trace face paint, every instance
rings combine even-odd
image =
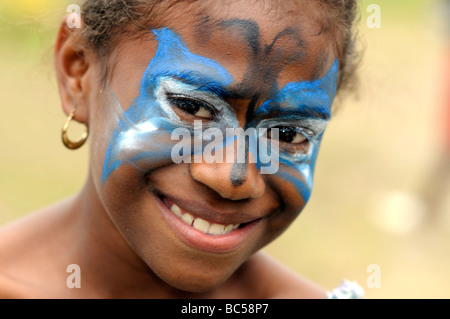
[[[305,201],[309,200],[313,184],[313,177],[315,165],[323,134],[329,122],[331,115],[331,108],[336,94],[338,67],[337,59],[332,65],[329,71],[323,78],[312,81],[293,82],[288,84],[276,94],[274,98],[265,102],[254,114],[255,120],[260,122],[259,127],[293,127],[295,131],[304,136],[307,140],[309,144],[309,148],[308,152],[296,151],[287,147],[280,146],[280,162],[285,165],[280,165],[281,169],[277,172],[277,176],[281,177],[294,185]],[[270,118],[261,121],[260,118]]]
[[[105,184],[112,173],[122,165],[131,165],[146,172],[162,165],[172,163],[171,158],[172,147],[177,143],[171,139],[171,134],[176,128],[184,127],[194,132],[193,123],[181,117],[176,109],[176,99],[186,99],[198,101],[213,108],[214,120],[203,121],[204,129],[215,127],[224,131],[228,128],[238,128],[239,123],[231,106],[224,99],[234,95],[229,90],[232,84],[237,86],[230,73],[216,61],[191,53],[180,37],[168,28],[153,30],[158,44],[156,54],[147,67],[140,85],[139,96],[125,112],[111,90],[109,103],[113,104],[104,108],[105,113],[115,125],[109,138],[109,143],[105,156],[101,178],[101,183]],[[305,137],[309,145],[306,152],[279,141],[281,167],[276,176],[294,185],[306,203],[310,196],[314,167],[321,139],[330,117],[331,107],[336,91],[337,61],[335,61],[325,77],[317,80],[287,83],[280,91],[275,85],[271,85],[271,99],[266,101],[253,113],[246,126],[265,129],[276,128],[286,128]],[[235,168],[230,177],[236,187],[240,186],[248,163]],[[255,158],[259,158],[257,150],[247,149]],[[261,162],[257,159],[257,167],[261,169]],[[230,144],[228,139],[223,146]]]
[[[116,98],[111,99],[115,104],[113,117],[118,119],[117,125],[112,135],[106,154],[101,178],[102,184],[106,182],[111,173],[120,166],[126,164],[133,164],[142,169],[151,169],[156,162],[170,160],[172,142],[170,138],[172,130],[178,127],[189,127],[189,123],[182,120],[173,110],[168,99],[168,95],[181,96],[188,98],[202,100],[215,106],[222,117],[220,122],[232,125],[233,113],[229,107],[215,92],[233,83],[233,78],[224,68],[214,61],[191,53],[180,37],[167,28],[162,29],[153,31],[158,42],[158,47],[155,55],[146,70],[141,83],[139,95],[133,104],[124,112]]]

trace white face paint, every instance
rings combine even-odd
[[[235,112],[220,93],[233,83],[233,77],[216,62],[206,58],[192,54],[179,37],[168,29],[154,31],[159,42],[158,49],[147,69],[141,82],[139,95],[132,105],[124,110],[111,90],[109,94],[112,105],[107,106],[104,111],[114,125],[107,133],[108,148],[106,152],[101,177],[101,184],[105,183],[112,172],[122,165],[131,165],[144,171],[154,169],[159,165],[173,163],[172,151],[177,142],[171,138],[174,130],[185,127],[192,135],[194,144],[200,140],[201,148],[195,146],[191,154],[184,154],[183,158],[200,153],[204,150],[203,131],[212,128],[220,129],[225,137],[226,130],[240,127]],[[304,199],[308,199],[311,191],[314,166],[323,133],[328,123],[330,110],[336,88],[337,62],[335,62],[325,78],[309,82],[290,83],[276,93],[272,100],[266,101],[255,113],[255,117],[249,125],[259,129],[279,128],[280,132],[278,163],[289,168],[276,174],[294,184]],[[203,128],[200,135],[193,124],[195,119],[201,119]],[[249,151],[258,160],[258,150],[253,146]],[[293,141],[301,141],[298,145],[285,140],[287,136],[294,137]],[[226,147],[231,142],[224,137],[222,147]],[[188,110],[200,110],[197,117]],[[317,115],[308,115],[311,109],[317,110]],[[220,148],[220,142],[216,139],[216,146]],[[267,145],[272,145],[274,141],[267,141]]]

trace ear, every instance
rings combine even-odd
[[[90,60],[91,55],[82,46],[79,39],[81,29],[70,29],[67,22],[68,16],[62,22],[59,30],[55,47],[55,66],[59,90],[63,109],[67,116],[76,107],[76,111],[74,119],[79,122],[88,125],[89,120],[88,113],[88,104],[89,91],[91,86],[90,79],[91,72],[89,72]]]

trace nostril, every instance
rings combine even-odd
[[[232,184],[234,187],[238,187],[243,185],[247,177],[248,170],[247,169],[248,165],[246,164],[239,163],[235,163],[232,168],[230,175],[230,180]]]
[[[254,164],[236,163],[231,164],[221,163],[192,163],[189,167],[190,172],[193,179],[203,184],[213,190],[223,198],[232,200],[255,199],[263,196],[265,188],[265,183]]]

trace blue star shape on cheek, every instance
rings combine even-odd
[[[216,61],[191,53],[179,35],[167,28],[152,30],[158,44],[155,55],[148,65],[141,82],[139,95],[129,108],[120,114],[114,114],[118,118],[116,127],[110,138],[104,161],[101,181],[104,185],[112,173],[122,165],[127,164],[133,165],[141,159],[150,159],[156,162],[160,159],[170,159],[171,152],[170,147],[161,137],[167,137],[176,126],[168,117],[159,100],[157,92],[162,79],[169,77],[179,79],[202,88],[207,80],[209,87],[228,88],[234,81],[230,73]],[[337,62],[336,60],[324,78],[312,81],[293,82],[288,84],[276,93],[272,99],[265,102],[255,113],[255,118],[259,118],[266,113],[280,112],[280,114],[290,109],[306,118],[310,117],[329,118],[332,101],[336,92]],[[300,160],[284,156],[280,160],[281,164],[298,172],[294,175],[287,169],[280,169],[277,175],[295,186],[304,199],[308,199],[312,185],[312,175],[322,134],[315,137],[311,153]],[[123,152],[134,145],[138,146],[136,152]],[[250,152],[257,153],[255,149],[251,148]]]
[[[280,149],[280,161],[283,165],[276,174],[276,175],[294,185],[298,192],[306,202],[310,198],[313,182],[313,177],[318,153],[325,128],[331,117],[331,108],[336,94],[338,69],[338,61],[336,59],[324,77],[316,80],[308,81],[293,82],[289,83],[276,93],[273,98],[263,103],[261,107],[255,113],[255,118],[263,118],[271,114],[276,114],[285,120],[293,123],[311,120],[322,124],[322,129],[317,135],[309,139],[311,149],[309,153],[304,156],[298,157],[285,154]]]
[[[191,53],[179,35],[167,28],[152,31],[156,38],[158,45],[155,55],[148,65],[140,85],[140,92],[138,97],[134,102],[123,114],[119,114],[120,119],[109,143],[105,156],[101,180],[102,184],[105,184],[112,172],[125,163],[132,163],[145,156],[159,158],[168,154],[164,150],[168,145],[152,145],[148,151],[133,158],[122,158],[122,148],[129,132],[136,131],[133,142],[137,143],[142,141],[145,146],[147,140],[161,133],[160,129],[170,131],[171,127],[166,118],[167,116],[162,110],[159,102],[156,97],[156,92],[161,79],[168,76],[187,80],[191,83],[197,83],[201,86],[205,81],[204,73],[208,75],[208,81],[219,83],[223,86],[228,86],[233,82],[233,78],[229,72],[218,63],[208,58]],[[137,129],[141,123],[147,123],[146,127],[152,127],[156,129],[144,131]]]

